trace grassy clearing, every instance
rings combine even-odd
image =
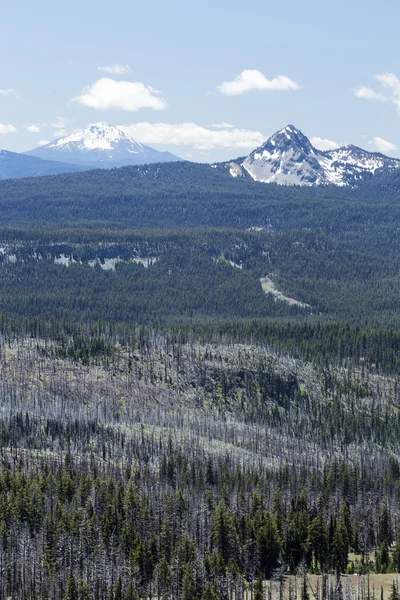
[[[389,598],[393,581],[395,581],[399,589],[400,578],[399,574],[392,573],[390,574],[348,575],[342,575],[341,578],[343,598],[350,600],[381,600],[381,589],[385,600]],[[292,600],[300,600],[302,589],[302,578],[299,576],[290,576],[286,578],[284,593],[284,598]],[[322,595],[322,577],[317,575],[307,575],[308,588],[310,600],[327,600]],[[264,581],[264,596],[273,600],[279,600],[279,583],[274,581]],[[336,577],[329,575],[327,583],[327,590],[331,589],[334,594],[336,586]],[[249,588],[245,594],[245,600],[251,600],[255,596]],[[327,597],[330,597],[328,592]]]

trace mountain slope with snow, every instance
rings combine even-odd
[[[318,150],[303,133],[292,125],[288,125],[268,139],[263,145],[252,152],[246,158],[228,162],[226,166],[233,177],[249,175],[253,180],[266,183],[276,183],[282,185],[297,185],[308,186],[332,184],[341,186],[346,185],[352,185],[376,173],[400,168],[400,160],[387,157],[381,154],[368,152],[354,145],[350,145],[327,151]]]
[[[30,151],[26,154],[49,160],[55,160],[94,167],[106,168],[141,164],[176,161],[182,160],[168,152],[161,152],[150,147],[139,143],[129,137],[120,129],[105,123],[98,123],[89,126],[70,135],[60,138],[45,145]]]

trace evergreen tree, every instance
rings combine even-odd
[[[71,569],[68,577],[66,591],[64,596],[64,600],[79,600],[78,590],[75,578],[74,577],[72,570]]]
[[[264,592],[264,586],[263,579],[261,571],[259,571],[256,580],[254,587],[254,600],[264,600],[265,597]]]
[[[394,579],[391,586],[389,597],[389,600],[400,600],[400,595],[398,591],[397,585]]]

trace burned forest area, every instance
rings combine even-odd
[[[398,600],[400,596],[400,296],[399,221],[396,178],[378,180],[368,187],[308,189],[230,181],[225,171],[180,163],[147,169],[126,168],[0,183],[0,600]]]

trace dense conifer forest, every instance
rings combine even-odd
[[[180,163],[65,175],[0,183],[0,599],[59,600],[262,600],[399,599],[400,543],[400,275],[398,179],[392,175],[375,179],[358,188],[285,188],[232,179],[224,168]]]

